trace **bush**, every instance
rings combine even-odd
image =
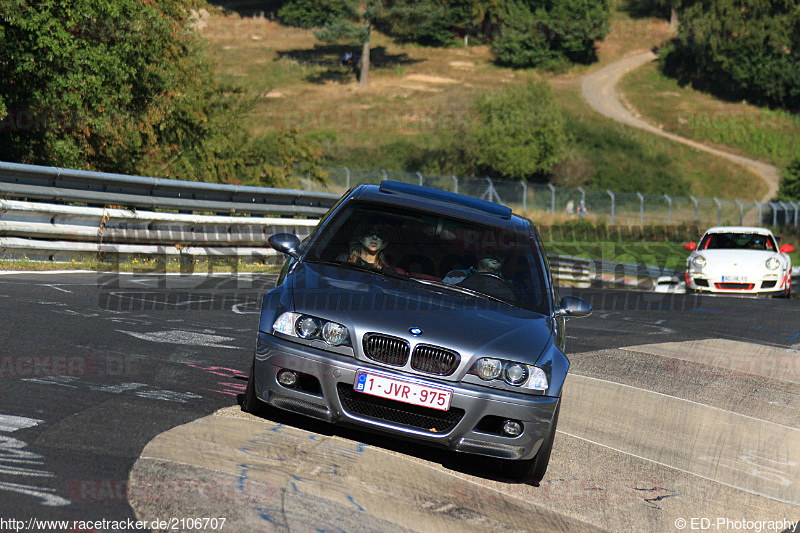
[[[777,198],[778,201],[800,201],[800,157],[791,162],[789,166],[782,171]]]
[[[565,156],[570,140],[565,131],[565,120],[561,110],[552,95],[549,85],[544,82],[530,82],[525,85],[512,85],[494,93],[479,96],[475,105],[480,120],[471,127],[470,136],[476,155],[476,162],[482,174],[509,179],[531,179],[542,181],[556,163]]]
[[[340,17],[347,17],[351,16],[351,6],[349,0],[294,0],[283,5],[278,12],[278,16],[281,22],[287,25],[308,29],[321,27],[331,20]]]

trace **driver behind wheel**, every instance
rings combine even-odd
[[[502,261],[494,257],[484,257],[477,262],[475,267],[471,267],[467,269],[453,270],[448,272],[442,281],[449,284],[457,284],[473,274],[480,273],[488,273],[502,278],[501,270],[503,265]]]

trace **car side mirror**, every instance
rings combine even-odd
[[[694,251],[697,249],[697,244],[694,242],[689,242],[684,245],[685,250]]]
[[[784,244],[779,248],[780,253],[788,254],[794,252],[794,248],[792,245],[788,244]]]
[[[592,306],[587,302],[581,298],[574,296],[566,296],[561,299],[559,306],[555,311],[556,316],[563,316],[569,318],[580,318],[590,316],[592,312]]]
[[[298,258],[298,251],[300,244],[300,240],[296,235],[287,233],[278,233],[280,234],[275,234],[268,238],[268,245],[279,252],[290,256],[294,258]]]

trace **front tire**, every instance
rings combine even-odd
[[[527,460],[517,461],[508,461],[504,463],[504,470],[508,477],[524,482],[530,483],[538,486],[546,474],[554,441],[560,408],[561,401],[560,398],[553,419],[550,432],[545,439],[535,457]]]
[[[242,404],[242,410],[260,417],[265,414],[267,405],[259,399],[255,391],[254,374],[254,362],[253,362],[250,369],[247,386],[245,392]]]

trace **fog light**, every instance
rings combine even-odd
[[[506,420],[503,425],[502,429],[502,433],[507,436],[511,437],[515,437],[519,436],[522,432],[522,425],[520,422],[512,420]]]
[[[278,379],[279,383],[287,387],[294,387],[297,382],[298,378],[297,374],[293,371],[289,370],[281,370],[278,375]]]

